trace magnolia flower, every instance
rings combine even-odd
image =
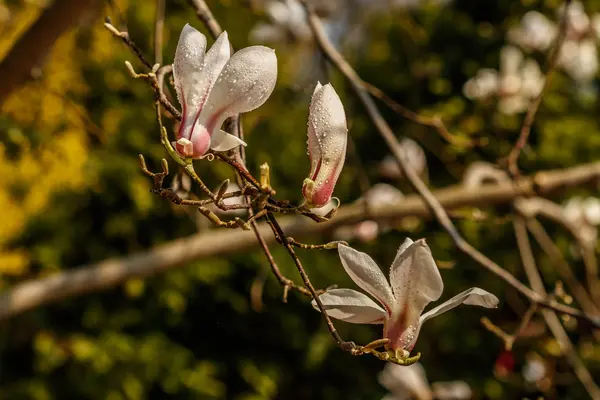
[[[595,77],[599,68],[596,41],[600,39],[600,14],[595,14],[590,17],[585,11],[583,4],[578,1],[574,1],[567,7],[567,14],[566,39],[560,49],[557,65],[574,80],[580,83],[587,84]],[[527,50],[548,51],[555,40],[559,30],[558,24],[550,20],[542,14],[531,10],[522,18],[520,26],[510,29],[508,33],[509,40]],[[565,12],[565,6],[557,8],[557,15],[560,20]],[[584,89],[590,85],[582,85]]]
[[[580,40],[582,41],[570,40],[565,41],[560,50],[557,63],[572,79],[578,82],[589,82],[595,78],[599,67],[598,60],[598,55],[596,43],[592,39]]]
[[[563,215],[572,225],[578,228],[579,235],[586,245],[594,248],[598,239],[598,228],[600,225],[600,199],[593,197],[583,198],[575,196],[569,199],[563,206]]]
[[[302,191],[308,208],[319,208],[325,206],[331,200],[334,187],[344,165],[347,141],[347,129],[344,109],[340,99],[330,83],[324,86],[317,82],[312,98],[309,110],[308,125],[308,153],[311,165],[311,169],[308,178],[304,180]]]
[[[505,114],[512,114],[524,112],[532,101],[538,96],[544,86],[544,77],[537,63],[532,59],[525,59],[520,51],[515,46],[506,46],[501,49],[499,71],[492,69],[483,69],[478,71],[475,77],[468,80],[463,87],[463,92],[466,97],[471,99],[480,100],[494,96],[498,98],[498,110]]]
[[[430,400],[434,398],[440,400],[464,400],[471,399],[473,395],[472,390],[466,382],[462,381],[450,381],[434,382],[430,385],[428,382],[424,368],[419,362],[408,366],[402,366],[392,363],[387,363],[384,369],[378,376],[379,383],[391,392],[381,400],[407,400],[411,399],[422,400]]]
[[[470,164],[465,171],[462,178],[462,185],[467,188],[472,189],[477,189],[485,183],[505,183],[510,184],[511,182],[510,178],[506,172],[495,165],[487,162],[476,161]]]
[[[424,151],[418,143],[411,139],[405,137],[399,141],[399,147],[408,163],[417,174],[422,178],[426,180],[428,175],[427,159]],[[379,173],[384,177],[391,179],[399,179],[404,178],[404,175],[400,168],[396,159],[393,155],[389,154],[381,161],[379,168]]]
[[[272,23],[259,23],[249,32],[250,40],[256,42],[285,42],[289,36],[295,40],[304,42],[312,40],[312,32],[308,24],[306,12],[303,6],[296,0],[285,0],[283,1],[268,1],[264,7],[267,15]]]
[[[520,26],[509,29],[507,36],[510,41],[528,50],[533,50],[544,51],[549,49],[557,33],[557,26],[544,15],[536,11],[530,11],[524,15],[521,21]]]
[[[410,399],[425,400],[431,400],[433,396],[425,371],[421,363],[417,363],[407,366],[402,366],[388,362],[382,371],[379,373],[378,378],[379,383],[392,393],[385,396],[383,400],[406,400]]]
[[[389,283],[377,265],[368,255],[341,244],[337,247],[343,267],[355,283],[378,301],[380,306],[363,293],[350,289],[332,289],[319,296],[328,315],[347,322],[363,324],[384,324],[383,337],[391,340],[386,346],[388,350],[394,352],[397,358],[402,358],[414,348],[422,323],[461,304],[477,305],[488,308],[496,308],[499,300],[492,294],[480,288],[471,288],[423,314],[424,308],[432,301],[439,299],[443,290],[443,282],[430,250],[424,239],[414,242],[408,237],[400,247],[390,268]],[[313,299],[313,307],[318,308]]]
[[[210,149],[217,151],[225,151],[246,143],[238,138],[221,130],[221,126],[228,117],[255,109],[264,103],[273,91],[277,75],[277,61],[273,50],[263,46],[255,46],[244,48],[230,57],[230,46],[226,32],[222,33],[205,55],[207,37],[187,24],[181,32],[173,65],[175,85],[179,101],[182,106],[182,118],[175,145],[178,152],[184,157],[200,158]]]

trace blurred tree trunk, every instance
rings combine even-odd
[[[100,11],[101,0],[56,0],[52,5],[48,7],[34,24],[13,45],[10,51],[0,63],[0,106],[12,92],[20,87],[33,77],[32,70],[40,66],[45,56],[59,37],[66,31],[81,20],[84,15]]]

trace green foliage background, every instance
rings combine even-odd
[[[385,392],[375,379],[384,364],[370,357],[353,357],[336,349],[320,317],[304,299],[292,294],[287,305],[281,302],[282,289],[270,276],[263,295],[264,311],[254,312],[249,301],[250,284],[267,265],[263,254],[258,250],[202,261],[145,280],[133,280],[114,289],[69,299],[18,316],[0,325],[0,399],[139,399],[143,398],[260,399],[380,399]],[[187,214],[149,193],[150,181],[139,172],[137,155],[142,152],[153,168],[165,154],[159,142],[151,89],[142,81],[132,81],[123,65],[126,59],[141,68],[129,51],[103,28],[101,15],[110,15],[118,28],[126,25],[133,39],[148,55],[152,54],[154,3],[116,0],[95,17],[61,37],[49,55],[43,75],[14,94],[3,106],[0,123],[0,286],[4,291],[17,283],[148,248],[196,232],[196,226]],[[492,104],[473,104],[462,97],[461,85],[481,67],[496,67],[507,29],[532,8],[553,17],[558,0],[487,1],[456,0],[443,8],[430,4],[411,11],[399,10],[364,19],[363,43],[345,53],[361,75],[401,103],[426,114],[441,113],[452,132],[463,138],[488,138],[487,146],[475,149],[448,144],[430,129],[406,121],[385,109],[384,113],[398,135],[414,138],[427,149],[431,186],[439,187],[458,182],[465,167],[474,160],[494,161],[507,154],[517,135],[522,116],[499,115]],[[400,227],[371,243],[355,245],[388,266],[404,237],[426,237],[437,260],[455,262],[454,268],[441,270],[446,286],[444,299],[474,285],[498,294],[502,302],[497,312],[464,307],[426,323],[417,345],[430,381],[461,379],[470,383],[478,398],[507,399],[541,394],[523,384],[520,372],[527,354],[535,351],[555,369],[560,383],[544,396],[548,398],[585,398],[584,390],[570,371],[551,336],[524,338],[514,348],[515,370],[505,378],[494,374],[495,361],[502,352],[502,343],[478,323],[483,314],[510,331],[528,306],[523,299],[455,250],[449,238],[434,222],[422,221],[409,229]],[[244,117],[249,167],[254,172],[263,161],[270,164],[279,198],[300,202],[300,186],[309,168],[305,145],[307,107],[314,80],[298,81],[298,73],[311,67],[311,58],[298,58],[299,50],[290,44],[277,47],[280,69],[278,86],[266,105]],[[572,80],[558,73],[542,106],[529,144],[521,159],[524,173],[594,161],[600,157],[600,136],[597,98],[578,98]],[[497,219],[511,211],[507,207],[491,210],[489,221],[459,221],[459,228],[473,245],[524,280],[509,221]],[[341,76],[330,70],[330,77],[345,105],[353,139],[372,183],[379,180],[377,164],[388,152]],[[236,49],[247,45],[248,30],[263,17],[254,14],[240,1],[209,2]],[[318,287],[334,284],[353,287],[334,252],[298,251]],[[37,2],[5,1],[12,19],[0,29],[0,57],[41,12]],[[167,1],[164,58],[171,62],[180,29],[187,22],[204,30],[186,1]],[[567,326],[593,376],[600,376],[600,349],[584,327],[571,320]],[[356,182],[357,168],[351,156],[335,192],[346,203],[362,195]],[[338,324],[341,335],[362,344],[379,337],[379,327]],[[200,161],[197,168],[212,188],[232,172],[216,162]],[[274,246],[274,256],[287,275],[300,281],[284,251]],[[569,237],[558,228],[548,227],[568,258]],[[546,257],[538,259],[550,289],[556,279]],[[599,1],[588,1],[587,11],[600,11]],[[570,258],[579,275],[583,274],[581,262]],[[305,241],[322,242],[329,238],[314,236]]]

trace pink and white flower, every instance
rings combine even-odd
[[[221,34],[210,49],[205,53],[207,44],[206,37],[187,23],[181,33],[176,51],[173,69],[176,90],[182,109],[182,121],[177,135],[176,150],[184,157],[200,158],[210,149],[216,151],[225,151],[246,143],[235,136],[221,130],[221,126],[226,119],[237,114],[253,110],[262,105],[273,91],[277,76],[277,62],[274,50],[261,46],[253,46],[242,49],[230,56],[230,46],[226,31]]]
[[[311,165],[309,177],[304,181],[302,191],[308,208],[319,208],[324,206],[331,200],[335,185],[343,167],[346,153],[347,137],[347,129],[345,113],[341,100],[330,84],[323,86],[318,82],[313,93],[309,110],[308,127],[308,153]]]
[[[390,340],[386,348],[401,356],[412,350],[417,340],[421,327],[424,322],[461,304],[474,305],[490,308],[496,308],[499,302],[496,296],[480,288],[470,288],[427,312],[423,312],[428,303],[439,299],[443,291],[443,282],[430,250],[424,239],[414,242],[408,237],[400,247],[390,268],[389,282],[377,265],[368,255],[341,244],[337,247],[343,267],[355,283],[378,301],[381,306],[363,293],[350,289],[331,289],[319,296],[328,315],[347,322],[363,324],[384,324],[383,337]],[[316,302],[312,305],[317,309]]]

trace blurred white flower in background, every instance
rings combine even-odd
[[[407,400],[411,399],[424,400],[430,400],[434,398],[441,400],[461,400],[471,399],[473,395],[472,390],[466,382],[462,381],[435,382],[429,385],[423,366],[419,363],[408,366],[401,366],[391,363],[387,363],[384,369],[378,376],[380,384],[391,392],[383,398],[386,400]]]
[[[339,45],[342,39],[347,39],[351,36],[361,36],[361,33],[351,33],[364,22],[364,17],[374,14],[388,12],[395,9],[399,9],[419,7],[428,4],[445,4],[450,0],[309,0],[315,11],[321,18],[329,38],[334,44]],[[250,32],[250,40],[254,42],[278,42],[282,43],[297,42],[311,42],[312,36],[305,10],[301,3],[297,0],[262,0],[258,5],[264,12],[269,22],[262,22],[256,25]]]
[[[522,370],[522,375],[524,379],[527,383],[536,383],[544,378],[548,373],[546,365],[542,359],[538,356],[528,356],[525,364]]]
[[[413,140],[408,138],[402,138],[399,143],[404,154],[408,161],[408,163],[422,179],[427,180],[428,172],[427,161],[425,153],[421,146]],[[381,176],[390,179],[402,179],[404,175],[401,170],[396,159],[393,155],[389,154],[384,157],[379,166],[379,172]]]
[[[558,67],[578,83],[586,84],[595,78],[598,71],[598,61],[597,46],[600,39],[600,14],[595,14],[590,17],[585,11],[583,3],[576,1],[570,4],[567,10],[567,23],[565,40],[559,52]],[[522,18],[520,25],[509,30],[507,36],[509,41],[516,44],[529,51],[548,52],[559,31],[559,25],[537,11],[530,11]],[[564,5],[557,10],[557,14],[559,21],[564,13]]]
[[[595,247],[598,239],[598,226],[600,226],[600,199],[593,197],[583,198],[575,196],[569,199],[563,206],[563,215],[569,222],[578,228],[580,237],[585,243],[587,245]]]
[[[488,183],[496,184],[503,183],[511,184],[510,178],[506,172],[495,165],[487,162],[477,161],[468,165],[463,174],[462,181],[463,186],[469,189],[477,189],[482,185]]]
[[[394,227],[395,221],[387,219],[379,221],[367,220],[353,225],[338,227],[333,233],[334,239],[346,241],[358,240],[362,242],[369,242],[375,240],[379,235],[390,231]],[[398,189],[391,185],[383,183],[377,183],[365,192],[364,196],[358,199],[354,204],[363,204],[370,209],[389,207],[393,206],[401,202],[404,198],[404,194]]]
[[[536,60],[525,58],[520,50],[513,46],[506,46],[501,49],[500,56],[500,66],[499,71],[487,68],[479,70],[475,76],[467,81],[463,87],[463,92],[466,97],[473,100],[485,100],[493,97],[497,98],[497,109],[504,114],[514,114],[526,111],[531,102],[540,94],[544,84],[544,77]]]
[[[524,15],[519,26],[509,29],[507,36],[509,41],[518,45],[527,50],[545,51],[549,49],[557,33],[557,26],[544,15],[536,11],[530,11]]]

